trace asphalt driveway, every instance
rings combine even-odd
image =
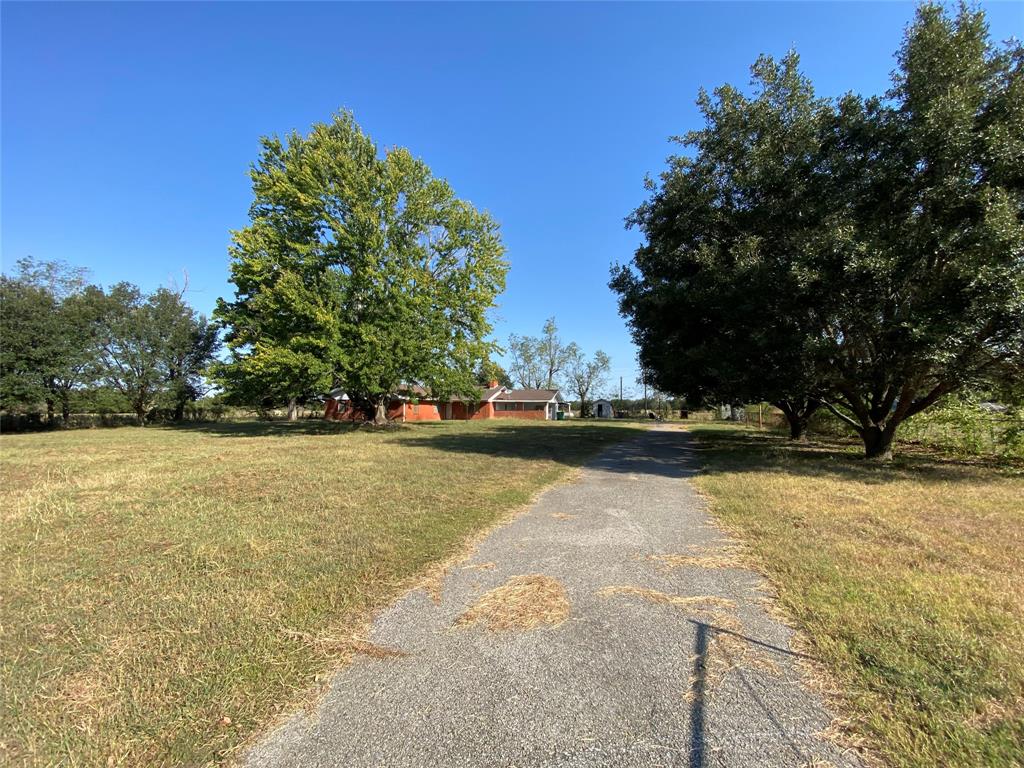
[[[438,604],[424,590],[413,591],[375,620],[369,640],[383,652],[360,656],[336,677],[317,710],[295,716],[246,755],[247,766],[424,766],[746,766],[859,765],[856,759],[819,735],[832,720],[821,700],[802,685],[800,656],[790,649],[791,632],[767,612],[762,579],[735,563],[735,545],[714,524],[688,480],[698,469],[693,446],[687,433],[665,426],[604,452],[571,483],[546,491],[529,511],[489,535],[468,561],[450,569]],[[525,593],[526,602],[511,607],[540,623],[529,628],[494,629],[464,617]],[[501,588],[529,576],[547,591],[519,593]]]

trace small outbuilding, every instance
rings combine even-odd
[[[610,400],[600,399],[593,402],[594,414],[596,418],[615,418],[614,409]]]

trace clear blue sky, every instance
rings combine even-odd
[[[538,332],[546,316],[556,316],[564,338],[611,354],[615,377],[635,378],[634,351],[607,284],[609,264],[630,259],[639,235],[623,228],[623,219],[644,197],[643,176],[660,171],[671,148],[666,138],[700,125],[694,103],[698,87],[747,82],[749,66],[761,52],[778,55],[795,46],[821,95],[885,90],[903,27],[914,15],[912,3],[526,4],[2,3],[2,258],[5,271],[22,255],[86,266],[103,285],[126,279],[150,290],[189,273],[190,301],[204,313],[232,289],[227,282],[228,231],[245,225],[250,196],[247,168],[257,155],[259,136],[303,129],[346,106],[380,146],[406,145],[465,197],[500,220],[511,268],[496,316],[496,337]],[[993,35],[999,40],[1024,31],[1024,4],[986,4]]]

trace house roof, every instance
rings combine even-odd
[[[542,402],[548,402],[559,397],[559,391],[556,389],[521,389],[517,390],[507,390],[498,395],[494,400],[498,401]]]

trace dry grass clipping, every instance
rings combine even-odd
[[[703,676],[705,687],[709,689],[720,682],[732,671],[739,668],[780,676],[781,670],[765,649],[751,642],[745,637],[743,625],[737,617],[716,610],[694,620],[704,627],[708,634],[706,651],[702,658],[693,657],[694,671],[691,675],[691,696],[698,680]]]
[[[377,659],[384,659],[401,658],[408,655],[406,652],[399,649],[379,645],[366,640],[353,638],[344,644],[347,650],[354,655],[362,655]]]
[[[712,569],[723,568],[744,568],[748,566],[742,558],[743,550],[737,545],[727,545],[709,551],[700,547],[692,547],[693,552],[689,554],[676,554],[650,555],[647,559],[660,563],[664,569],[668,570],[684,566],[692,566]]]
[[[557,627],[570,615],[571,607],[563,585],[553,578],[540,574],[513,576],[504,584],[484,594],[479,600],[456,619],[455,626],[462,626],[483,622],[490,631],[510,629],[523,630],[533,629],[544,625]]]
[[[600,590],[597,594],[603,597],[607,597],[615,595],[626,595],[638,597],[651,602],[680,606],[704,606],[735,607],[735,602],[729,599],[706,595],[696,596],[684,596],[674,595],[647,588],[632,586],[609,586]]]
[[[552,513],[551,516],[552,518],[565,521],[574,519],[578,516],[571,514],[557,512],[559,513]]]
[[[492,570],[496,568],[496,564],[493,562],[485,562],[481,563],[469,564],[462,566],[462,570]]]
[[[409,655],[403,650],[379,645],[365,639],[355,636],[339,637],[318,637],[310,633],[296,631],[282,628],[281,632],[286,635],[303,641],[309,647],[326,656],[347,661],[358,655],[362,655],[377,659],[401,658]],[[367,629],[369,625],[368,621],[362,629]]]

